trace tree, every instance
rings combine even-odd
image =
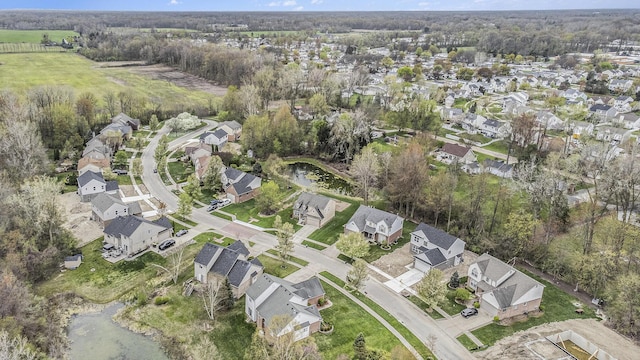
[[[200,184],[200,180],[197,178],[195,174],[191,174],[188,178],[187,180],[187,184],[183,186],[183,190],[193,199],[198,199],[202,197],[202,193]]]
[[[8,332],[1,330],[0,333],[0,359],[11,360],[35,360],[39,358],[38,354],[31,349],[26,338],[19,335],[16,337],[11,337]]]
[[[363,149],[363,150],[360,154],[356,155],[350,168],[358,184],[364,199],[364,204],[368,206],[369,195],[371,187],[375,186],[380,171],[380,167],[377,156],[371,148],[368,147]]]
[[[364,283],[368,278],[368,267],[367,262],[357,257],[351,268],[347,274],[347,285],[352,288],[357,290],[361,288],[364,284]]]
[[[295,231],[292,224],[287,222],[283,223],[280,216],[277,214],[273,225],[276,230],[276,235],[278,242],[275,249],[278,253],[279,257],[283,263],[283,267],[286,266],[285,261],[289,258],[289,254],[294,250],[294,246],[293,237]]]
[[[446,287],[442,280],[443,274],[441,270],[432,267],[424,276],[417,286],[418,293],[429,309],[436,306],[445,299],[447,291]]]
[[[223,168],[224,170],[224,165],[221,159],[218,155],[214,155],[210,158],[201,180],[204,188],[213,191],[217,191],[222,188],[221,177],[221,172]]]
[[[470,81],[473,77],[474,73],[473,69],[465,67],[461,67],[457,72],[456,75],[457,79],[460,79],[466,81]]]
[[[326,115],[329,111],[329,107],[325,98],[322,94],[318,93],[315,93],[309,100],[309,105],[311,109],[315,115],[322,116]]]
[[[459,301],[464,302],[471,299],[472,297],[472,295],[467,289],[463,288],[457,288],[455,292],[455,299]]]
[[[142,159],[137,157],[138,158],[133,159],[132,162],[131,169],[134,176],[138,176],[142,175],[143,171]]]
[[[16,185],[20,184],[25,180],[37,174],[43,173],[47,168],[48,162],[45,148],[43,144],[36,124],[30,121],[18,119],[8,119],[4,122],[0,122],[0,160],[0,171],[7,176],[12,183]]]
[[[116,153],[114,157],[113,164],[116,168],[121,169],[126,169],[128,166],[129,157],[126,152],[127,151],[121,150],[117,152]]]
[[[278,186],[274,181],[270,181],[261,185],[259,194],[256,197],[255,203],[257,208],[261,214],[269,215],[274,213],[278,203],[279,195],[280,191]]]
[[[449,283],[449,285],[450,287],[455,289],[459,287],[460,283],[459,275],[457,271],[455,271],[451,276]]]
[[[158,130],[159,124],[159,122],[157,117],[154,113],[150,118],[149,125],[151,131],[155,131]]]
[[[607,294],[607,314],[611,323],[615,329],[623,334],[636,338],[640,335],[640,296],[637,295],[640,293],[640,275],[632,273],[620,276],[611,284]]]
[[[193,203],[193,199],[188,193],[184,192],[179,195],[179,197],[178,208],[175,214],[184,219],[191,215]]]
[[[184,112],[177,115],[176,117],[166,120],[165,124],[173,131],[185,131],[193,129],[199,126],[201,122],[198,117],[187,112]]]
[[[355,232],[351,232],[347,234],[343,233],[339,235],[338,241],[336,243],[336,248],[351,259],[361,258],[368,254],[370,246],[368,242],[361,233]]]
[[[423,204],[427,210],[433,213],[435,225],[433,226],[438,226],[441,212],[448,211],[448,218],[450,218],[453,202],[453,197],[458,181],[455,171],[447,171],[445,172],[439,172],[428,180],[428,185],[426,191],[425,201]],[[449,226],[449,222],[446,218],[447,222],[447,229]]]
[[[220,354],[216,345],[211,341],[209,336],[207,334],[200,337],[200,341],[195,348],[195,352],[193,355],[194,360],[217,360],[221,358]],[[267,358],[262,360],[268,360]]]
[[[152,264],[162,270],[166,272],[170,277],[174,284],[177,284],[178,278],[181,272],[182,259],[185,247],[181,247],[180,250],[173,253],[169,257],[169,266],[165,267],[158,264]]]
[[[224,291],[224,286],[222,282],[217,280],[217,279],[206,283],[202,285],[200,292],[203,302],[203,306],[206,313],[209,319],[215,322],[219,313],[223,308],[224,301],[225,301]]]
[[[520,256],[527,249],[531,246],[531,241],[537,222],[531,213],[521,211],[517,212],[513,212],[508,216],[506,224],[504,224],[504,235],[505,241],[503,241],[504,249],[508,253],[504,254],[510,258]]]
[[[169,140],[167,136],[163,135],[159,140],[159,141],[154,154],[154,158],[159,167],[165,158],[166,160],[166,154],[168,150],[168,146]]]
[[[266,331],[272,340],[271,349],[271,359],[286,360],[316,360],[320,359],[317,346],[313,337],[308,337],[300,341],[296,341],[296,336],[295,332],[296,324],[289,315],[276,315],[271,318]]]
[[[360,360],[367,360],[368,355],[368,351],[366,345],[366,341],[364,337],[363,333],[359,333],[354,341],[353,346],[355,355],[355,359]]]
[[[260,329],[258,328],[254,332],[252,336],[250,346],[246,350],[244,356],[244,360],[270,360],[268,349],[269,349],[269,345],[265,338],[261,333]]]
[[[404,81],[408,82],[412,80],[415,75],[413,70],[411,67],[407,66],[402,66],[404,67],[399,68],[397,72],[398,76],[402,78]]]
[[[423,202],[424,196],[424,189],[428,179],[428,166],[425,155],[425,152],[421,145],[416,142],[412,142],[397,155],[391,165],[389,180],[386,187],[388,197],[392,204],[401,212],[408,216],[413,217],[416,207]]]

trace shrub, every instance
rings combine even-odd
[[[474,308],[478,309],[480,307],[480,303],[477,301],[476,300],[473,304]]]
[[[324,306],[326,303],[327,302],[325,298],[323,297],[321,298],[319,298],[317,303],[319,307],[320,306]]]
[[[163,305],[169,302],[170,298],[166,296],[157,296],[154,301],[155,305]]]
[[[498,316],[497,315],[493,317],[493,321],[495,322],[499,322],[500,320]]]
[[[455,290],[455,299],[458,301],[466,301],[470,299],[471,299],[472,296],[470,292],[464,288],[459,288]]]

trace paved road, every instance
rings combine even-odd
[[[368,297],[380,305],[407,327],[412,333],[430,347],[440,360],[461,360],[474,358],[466,349],[451,336],[447,335],[440,325],[413,304],[378,281],[370,278],[366,283],[364,290]],[[253,253],[259,253],[274,247],[277,243],[276,236],[211,215],[204,208],[194,209],[190,218],[199,224],[196,230],[203,231],[213,229],[222,235],[234,238],[240,238],[256,243],[251,249]],[[153,196],[167,204],[168,210],[176,210],[179,198],[165,186],[157,173],[152,173],[155,166],[153,155],[158,144],[159,137],[169,131],[163,128],[142,153],[143,172],[142,179],[148,189]],[[297,244],[294,250],[295,256],[307,261],[311,264],[308,268],[317,273],[326,270],[338,277],[344,279],[350,267],[342,261],[317,250]],[[215,122],[208,122],[207,127],[190,133],[170,142],[169,147],[171,149],[192,138],[199,133],[216,126]],[[435,345],[430,343],[428,339],[434,340]]]

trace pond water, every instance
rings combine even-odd
[[[92,313],[77,315],[72,318],[68,330],[68,335],[70,343],[69,359],[74,360],[86,359],[101,360],[133,359],[142,360],[169,360],[161,349],[159,344],[149,337],[132,332],[120,326],[112,320],[113,315],[125,305],[118,303],[109,306],[99,313]]]
[[[308,187],[316,187],[322,189],[326,189],[344,195],[351,195],[352,191],[351,184],[339,177],[316,166],[315,165],[303,162],[297,162],[288,165],[288,174],[294,183]]]

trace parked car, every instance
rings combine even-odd
[[[118,175],[127,175],[128,173],[128,171],[126,170],[120,169],[117,169],[113,170],[113,172],[114,173]]]
[[[158,172],[156,167],[155,169],[154,167],[153,172],[153,173],[157,173]]]
[[[174,245],[175,244],[175,240],[173,239],[169,239],[164,241],[158,246],[159,250],[164,250]]]
[[[219,205],[219,207],[225,206],[231,203],[231,200],[229,199],[222,199],[218,205]]]
[[[206,211],[209,212],[216,210],[218,206],[217,204],[212,204],[207,207]]]
[[[222,200],[214,199],[210,201],[210,205],[215,205],[220,203],[221,201]]]
[[[179,237],[184,235],[188,233],[188,230],[186,229],[181,229],[183,230],[179,230],[176,234],[177,237]]]
[[[475,308],[467,308],[461,311],[461,315],[466,318],[478,314],[478,310]]]

